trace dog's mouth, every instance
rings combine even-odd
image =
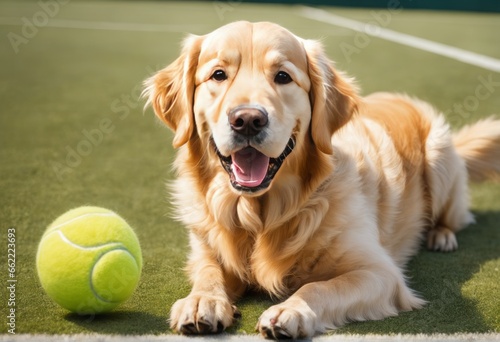
[[[237,191],[256,192],[268,188],[280,168],[288,155],[292,152],[295,146],[295,140],[292,136],[281,155],[276,158],[270,158],[251,146],[248,146],[238,151],[233,153],[229,156],[223,156],[218,149],[213,141],[212,142],[223,167],[229,175],[231,184]]]

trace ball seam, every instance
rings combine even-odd
[[[130,251],[124,247],[119,247],[121,248],[112,249],[100,254],[93,263],[92,268],[89,274],[89,284],[91,291],[97,299],[98,299],[106,303],[116,304],[117,303],[121,303],[121,301],[113,301],[102,298],[94,288],[93,281],[92,282],[94,270],[96,266],[102,257],[103,257],[108,253],[112,251],[122,250],[123,251],[130,255],[137,265],[137,261]],[[136,266],[139,268],[139,265]]]
[[[81,219],[83,219],[87,218],[91,216],[103,216],[105,217],[112,216],[122,219],[118,215],[113,212],[102,212],[104,213],[96,212],[92,212],[90,213],[86,213],[70,219],[55,226],[51,226],[47,232],[47,233],[51,233],[56,230],[61,228],[66,225],[72,223]]]

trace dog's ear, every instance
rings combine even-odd
[[[359,101],[357,90],[352,80],[333,68],[333,64],[327,57],[320,43],[312,40],[304,40],[304,46],[307,54],[309,74],[311,85],[310,96],[312,108],[312,116],[310,128],[312,139],[315,144],[320,151],[327,154],[333,154],[333,149],[331,139],[334,132],[347,123],[353,114],[357,109],[357,105]]]
[[[193,101],[195,86],[195,74],[197,67],[202,41],[202,37],[193,35],[188,37],[184,42],[181,54],[175,61],[165,68],[159,71],[144,82],[145,88],[142,95],[147,98],[146,106],[151,105],[156,115],[172,129],[175,133],[173,141],[173,146],[177,148],[187,143],[194,131],[194,124]]]

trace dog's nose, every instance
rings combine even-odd
[[[268,122],[268,115],[265,109],[258,106],[249,106],[239,106],[232,109],[229,113],[229,122],[232,129],[236,132],[249,137],[254,136],[261,132],[263,128],[267,126]]]

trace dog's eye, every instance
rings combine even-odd
[[[283,71],[279,71],[276,75],[274,79],[274,82],[278,84],[287,84],[293,81],[290,75],[287,73]]]
[[[227,77],[226,73],[222,70],[218,69],[212,74],[211,79],[215,80],[216,81],[221,82],[227,79]]]

